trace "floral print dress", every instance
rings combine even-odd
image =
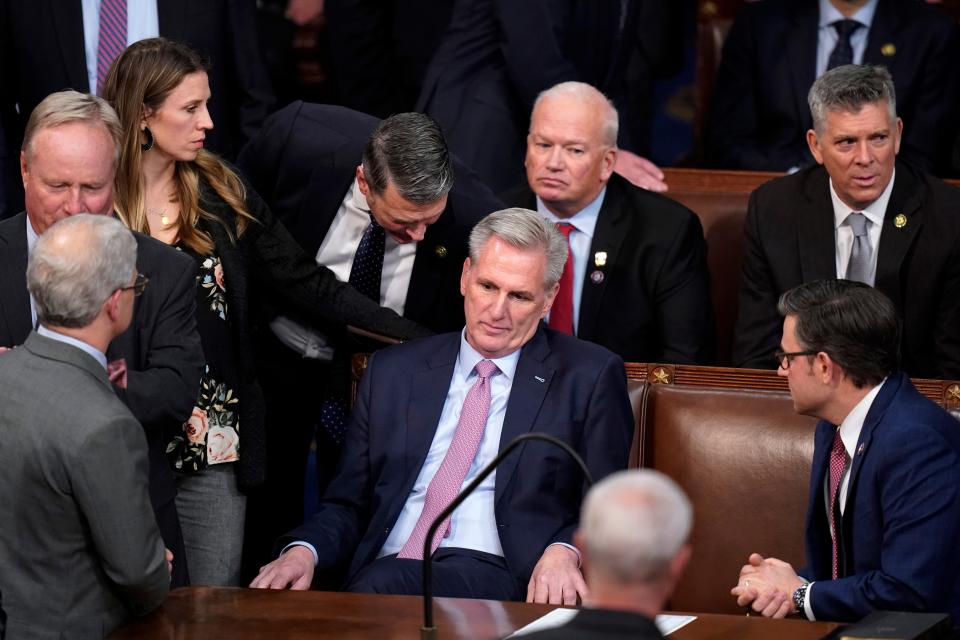
[[[197,326],[207,364],[201,382],[197,401],[190,417],[168,443],[166,450],[174,470],[184,473],[199,472],[211,465],[238,461],[240,453],[239,399],[236,394],[237,374],[226,293],[226,283],[220,259],[215,255],[200,255],[184,247],[178,247],[197,260],[199,268],[197,294]]]

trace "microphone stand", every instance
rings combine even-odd
[[[533,431],[519,436],[513,440],[487,465],[483,468],[475,479],[455,497],[447,507],[441,511],[431,524],[425,537],[423,553],[423,572],[424,624],[421,631],[421,640],[436,640],[437,630],[433,623],[431,550],[433,537],[440,525],[499,465],[512,451],[527,440],[541,440],[562,448],[577,463],[584,475],[588,486],[592,486],[593,478],[584,461],[572,447],[556,437]]]

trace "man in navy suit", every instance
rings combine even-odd
[[[567,442],[581,454],[596,479],[625,466],[633,428],[622,361],[608,350],[541,327],[540,321],[551,308],[567,253],[564,237],[537,213],[522,209],[508,209],[490,215],[475,226],[460,280],[467,324],[463,332],[444,334],[377,352],[364,375],[339,468],[314,519],[281,539],[282,555],[263,569],[251,587],[308,589],[314,574],[348,563],[346,590],[419,594],[423,530],[431,512],[450,502],[436,499],[441,486],[460,488],[516,436],[532,431],[548,433]],[[434,582],[437,595],[509,599],[572,604],[587,591],[579,570],[579,553],[571,544],[585,483],[576,463],[556,447],[528,442],[504,462],[453,515],[434,542]],[[468,417],[476,415],[473,395],[482,384],[488,389],[487,412],[479,421],[482,437],[465,456],[469,466],[458,475],[445,475],[456,452],[461,450]]]
[[[815,620],[855,621],[876,610],[947,612],[960,621],[960,553],[956,550],[960,532],[960,426],[949,414],[919,394],[905,374],[898,373],[899,321],[892,301],[873,287],[847,280],[821,280],[799,286],[780,297],[779,309],[784,318],[778,374],[787,379],[797,412],[821,418],[816,431],[806,529],[806,567],[797,572],[786,562],[752,553],[733,592],[740,606],[750,605],[765,616],[780,617],[794,611]]]

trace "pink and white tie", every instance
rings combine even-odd
[[[102,95],[104,85],[111,65],[114,61],[126,47],[127,33],[127,0],[101,0],[99,19],[99,35],[97,55],[97,95]]]
[[[838,428],[836,432],[830,456],[829,477],[830,505],[829,518],[833,540],[832,557],[832,579],[838,579],[838,566],[839,552],[836,516],[840,511],[838,503],[840,483],[848,460],[848,456]]]
[[[489,378],[500,370],[490,360],[482,360],[474,367],[479,377],[466,395],[454,437],[440,466],[427,488],[423,510],[412,532],[397,557],[404,559],[422,559],[424,544],[429,527],[442,510],[446,508],[458,493],[477,453],[485,428],[490,407],[491,395]],[[449,532],[451,518],[447,517],[437,529],[431,544],[431,554],[436,551],[441,541]]]

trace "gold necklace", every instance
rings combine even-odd
[[[159,211],[147,209],[148,215],[158,216],[161,223],[165,229],[169,227],[173,224],[170,219],[167,215],[165,209]]]

